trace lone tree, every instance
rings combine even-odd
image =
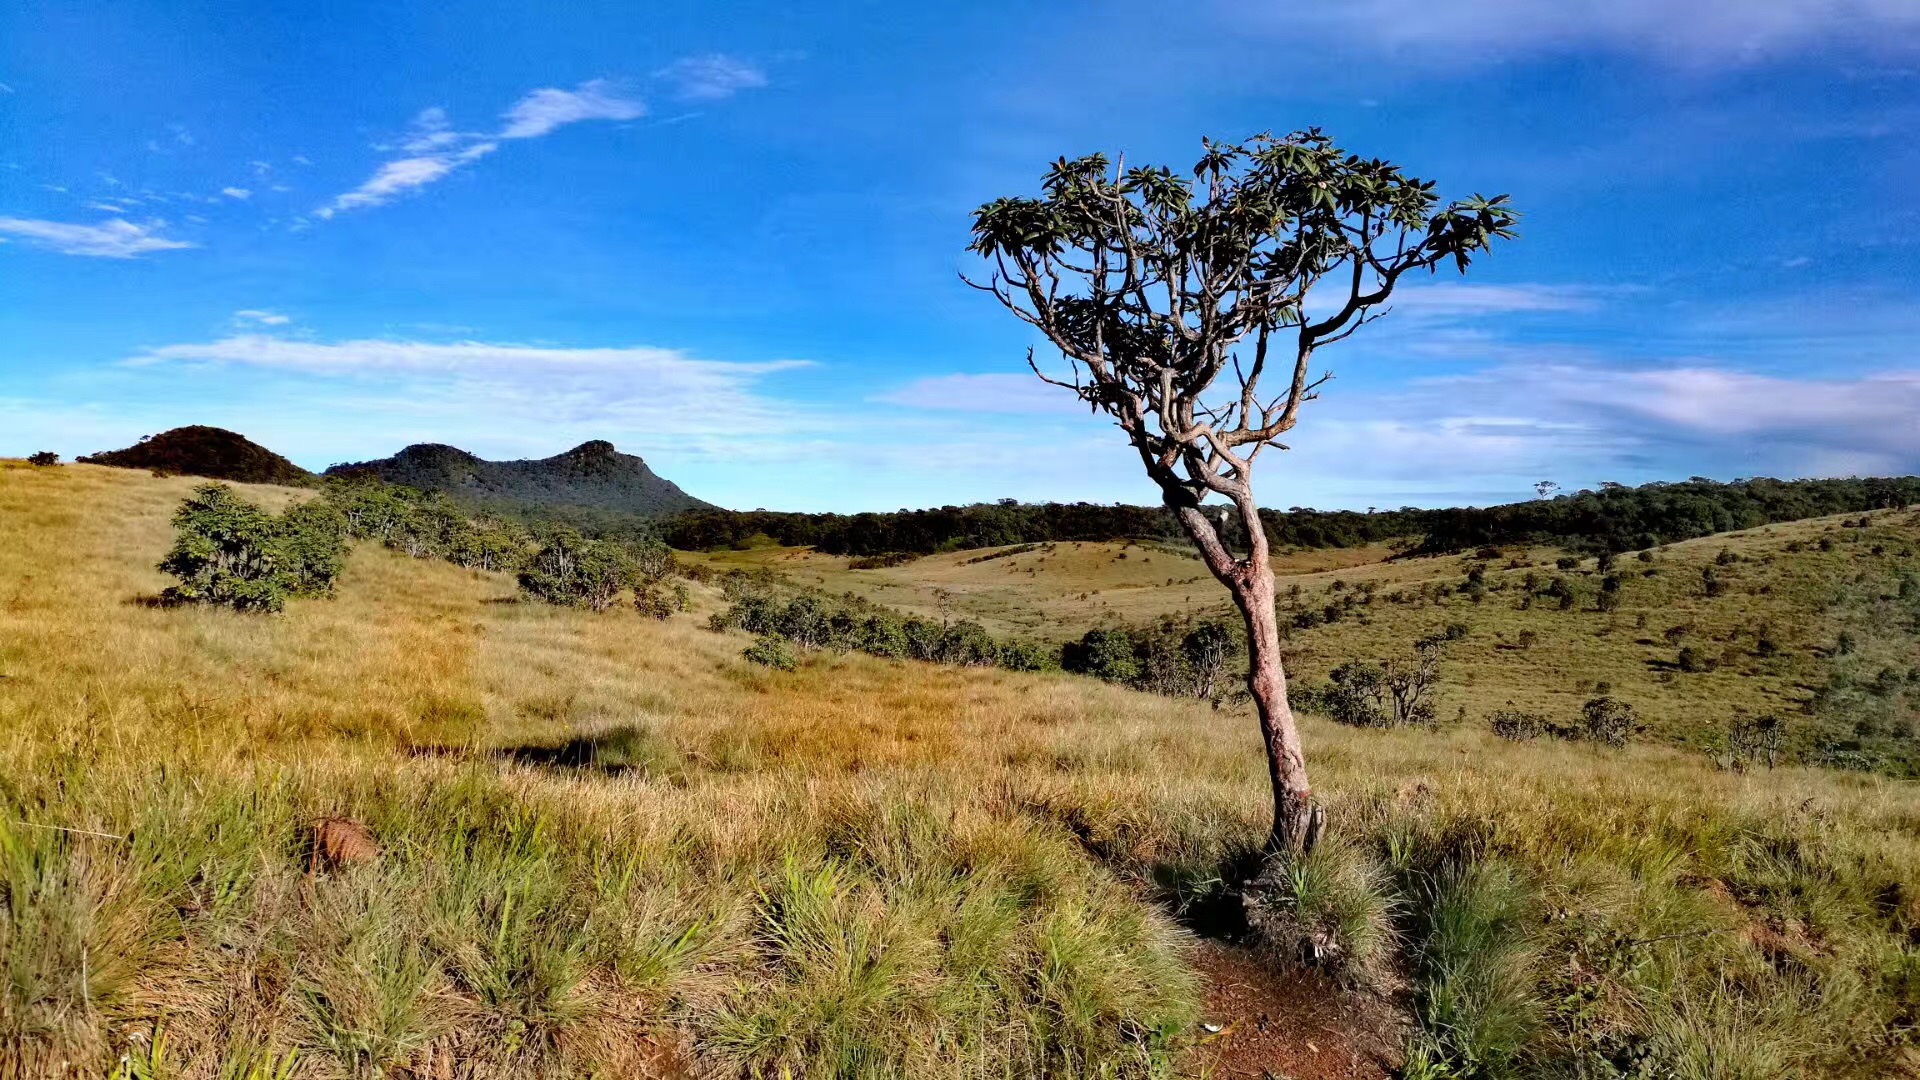
[[[1214,576],[1229,589],[1246,621],[1249,646],[1248,682],[1264,741],[1275,803],[1269,848],[1297,854],[1309,849],[1320,827],[1282,668],[1269,547],[1252,484],[1257,457],[1295,426],[1300,409],[1331,376],[1312,371],[1315,353],[1385,314],[1383,305],[1406,274],[1450,262],[1462,271],[1497,239],[1511,238],[1517,217],[1504,196],[1439,203],[1431,183],[1408,176],[1390,163],[1348,155],[1317,129],[1276,137],[1265,133],[1237,145],[1207,141],[1190,179],[1167,168],[1114,166],[1102,154],[1055,162],[1044,177],[1041,197],[1000,198],[975,211],[971,247],[994,267],[986,283],[967,279],[1044,335],[1065,359],[1072,375],[1050,376],[1027,354],[1035,374],[1113,418]],[[1229,503],[1246,538],[1244,554],[1235,556],[1201,503],[1215,494]]]

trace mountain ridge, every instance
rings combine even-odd
[[[578,510],[658,517],[688,510],[717,508],[654,472],[640,456],[622,453],[607,440],[591,440],[547,458],[490,461],[463,449],[443,443],[418,443],[409,445],[390,457],[331,465],[323,474],[332,477],[370,476],[425,491],[442,492],[454,500],[477,509],[509,509]]]

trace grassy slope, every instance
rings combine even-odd
[[[157,1031],[181,1076],[237,1075],[295,1053],[298,1075],[664,1075],[681,1055],[716,1070],[829,1075],[1111,1075],[1165,1071],[1194,1003],[1182,934],[1155,901],[1192,900],[1260,835],[1264,784],[1248,717],[1066,677],[949,670],[817,654],[790,676],[740,662],[741,639],[618,612],[597,616],[512,603],[510,582],[365,547],[355,552],[337,600],[300,603],[276,619],[133,605],[163,584],[152,568],[186,482],[102,469],[0,470],[0,904],[0,1059],[18,1075],[103,1075],[109,1061]],[[1309,721],[1305,738],[1342,847],[1384,867],[1405,910],[1425,912],[1426,868],[1471,861],[1518,875],[1529,897],[1504,946],[1534,1011],[1527,1060],[1568,1068],[1582,1049],[1646,1053],[1685,1076],[1882,1075],[1913,1066],[1902,1035],[1920,1003],[1920,961],[1905,942],[1920,929],[1920,795],[1905,785],[1819,772],[1720,774],[1670,750],[1508,745],[1478,735],[1351,731]],[[373,865],[308,879],[300,843],[305,823],[332,813],[367,821],[387,850]],[[608,769],[537,765],[545,747],[598,739]],[[1401,928],[1432,969],[1440,940],[1409,918]]]
[[[1625,556],[1615,570],[1626,579],[1617,611],[1598,611],[1600,575],[1589,557],[1571,572],[1555,568],[1556,550],[1514,549],[1486,564],[1487,595],[1476,605],[1462,592],[1439,597],[1437,586],[1462,587],[1474,558],[1440,557],[1388,561],[1385,547],[1283,554],[1276,561],[1282,593],[1297,584],[1299,597],[1283,601],[1288,618],[1298,609],[1322,610],[1372,587],[1372,601],[1347,608],[1341,621],[1293,632],[1293,676],[1318,681],[1342,661],[1404,656],[1417,638],[1463,622],[1470,635],[1448,649],[1438,705],[1441,717],[1479,722],[1498,708],[1525,708],[1570,723],[1600,682],[1610,694],[1633,703],[1654,733],[1697,745],[1711,745],[1734,717],[1773,713],[1797,718],[1809,693],[1835,670],[1838,633],[1849,631],[1858,648],[1839,666],[1868,677],[1890,668],[1902,677],[1920,663],[1920,633],[1876,601],[1897,591],[1899,574],[1920,572],[1920,513],[1908,510],[1873,513],[1868,529],[1846,527],[1863,515],[1789,523],[1669,545],[1647,562]],[[1224,592],[1192,557],[1155,545],[1067,543],[982,561],[991,551],[950,553],[882,570],[848,570],[846,559],[778,547],[690,556],[712,568],[767,568],[831,592],[852,592],[915,614],[977,618],[995,632],[1060,641],[1108,620],[1134,623],[1201,610],[1232,617]],[[1545,596],[1522,608],[1523,580],[1530,571],[1543,583],[1558,575],[1573,583],[1579,602],[1569,611]],[[1713,671],[1681,672],[1675,662],[1684,646],[1717,663]],[[1706,597],[1700,572],[1711,565],[1726,587],[1719,596]],[[1779,649],[1772,657],[1756,655],[1762,627]],[[1813,732],[1801,723],[1794,736],[1805,741]],[[1737,561],[1717,566],[1724,551]]]

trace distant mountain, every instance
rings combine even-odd
[[[315,475],[237,433],[217,427],[195,425],[176,428],[145,438],[131,447],[76,458],[81,463],[162,471],[242,482],[299,486],[313,483]]]
[[[595,439],[551,458],[489,462],[461,449],[441,444],[415,444],[390,458],[331,466],[326,475],[373,475],[385,481],[428,491],[439,491],[472,508],[502,511],[576,511],[587,517],[609,514],[660,516],[693,509],[712,509],[713,505],[690,496],[673,483],[655,474],[640,457],[618,452],[610,442]]]

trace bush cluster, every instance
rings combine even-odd
[[[1641,726],[1636,712],[1631,705],[1608,696],[1597,696],[1584,703],[1579,721],[1574,724],[1560,724],[1541,714],[1515,710],[1498,710],[1488,717],[1489,728],[1500,737],[1521,742],[1545,735],[1560,739],[1598,742],[1613,747],[1622,747]]]
[[[352,537],[373,540],[415,558],[439,558],[467,568],[513,573],[525,595],[548,603],[606,611],[630,588],[637,611],[650,617],[665,618],[686,608],[688,597],[684,585],[670,579],[680,572],[671,550],[655,536],[601,540],[586,537],[571,526],[549,523],[525,524],[485,516],[471,517],[442,493],[427,493],[360,475],[328,478],[323,484],[324,498],[340,513]]]
[[[1416,640],[1411,655],[1378,663],[1350,661],[1335,668],[1324,686],[1304,686],[1294,695],[1300,707],[1324,714],[1339,723],[1364,727],[1430,726],[1437,721],[1434,694],[1439,682],[1439,661],[1447,643],[1465,637],[1465,627],[1455,624],[1442,633]]]
[[[158,568],[179,580],[162,595],[167,602],[215,604],[240,610],[272,612],[282,610],[288,597],[329,597],[346,556],[346,522],[332,506],[319,500],[297,504],[277,516],[237,495],[227,484],[211,483],[198,486],[173,515],[176,540]]]
[[[1105,627],[1093,629],[1061,649],[1060,666],[1067,671],[1084,674],[1166,696],[1194,697],[1218,702],[1227,693],[1234,660],[1245,652],[1241,634],[1228,624],[1215,620],[1183,621],[1167,618],[1143,627]]]
[[[890,659],[908,659],[958,666],[993,666],[1022,671],[1042,670],[1055,666],[1055,659],[1045,647],[1025,642],[999,642],[978,623],[968,620],[936,622],[901,615],[852,596],[833,598],[807,592],[789,595],[778,591],[769,580],[735,572],[722,579],[721,586],[731,604],[711,617],[709,627],[717,631],[736,629],[803,648],[862,652]],[[764,656],[778,655],[768,646]],[[749,656],[759,662],[768,662],[760,656]]]

